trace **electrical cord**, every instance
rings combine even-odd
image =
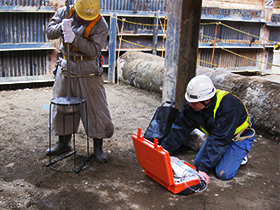
[[[206,182],[205,178],[192,168],[188,166],[181,160],[175,157],[171,157],[171,164],[173,172],[174,181],[178,183],[184,183],[185,187],[196,193],[197,192],[202,192],[207,189],[208,185]],[[200,187],[197,189],[193,189],[191,185],[190,187],[188,184],[188,182],[192,180],[196,180],[198,179],[200,183],[199,183],[201,187]]]
[[[181,178],[181,182],[184,182],[184,185],[195,193],[200,192],[202,192],[206,190],[208,186],[208,184],[206,182],[205,178],[200,175],[197,173],[198,174],[193,174],[186,170],[185,170]],[[190,186],[189,187],[186,180],[185,182],[183,181],[187,178],[185,177],[189,177],[192,176],[194,177],[197,176],[199,177],[200,184],[201,186],[200,188],[196,190],[194,189]]]

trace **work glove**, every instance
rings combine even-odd
[[[73,21],[73,19],[63,19],[62,21],[61,28],[63,32],[67,31],[71,31],[72,29],[71,30],[71,25]]]
[[[63,32],[64,38],[64,42],[67,43],[73,43],[74,39],[75,39],[75,35],[73,31],[71,30],[72,31],[67,31]]]
[[[74,39],[75,39],[75,35],[73,31],[72,32],[71,24],[73,20],[74,19],[63,19],[62,23],[62,27],[61,25],[62,29],[64,38],[64,42],[67,43],[73,43]]]

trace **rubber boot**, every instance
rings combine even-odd
[[[103,143],[103,139],[98,139],[94,138],[94,155],[96,160],[101,163],[106,163],[108,161],[108,157],[107,154],[105,154],[102,148]]]
[[[66,135],[64,136],[59,136],[59,140],[58,144],[54,147],[50,149],[47,149],[46,151],[46,155],[53,155],[51,156],[56,155],[66,152],[67,152],[71,150],[71,135]]]
[[[247,155],[243,158],[243,159],[240,165],[241,166],[245,166],[248,162],[249,159]]]

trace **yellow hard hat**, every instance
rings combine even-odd
[[[75,10],[80,18],[81,18],[87,21],[90,21],[94,19],[99,15],[100,11],[100,0],[75,0],[74,5]]]

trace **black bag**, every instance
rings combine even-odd
[[[171,128],[173,123],[177,117],[179,113],[179,110],[173,107],[174,106],[174,102],[167,101],[164,103],[159,107],[157,109],[146,131],[144,135],[144,138],[149,140],[154,143],[154,138],[158,139],[158,143],[160,144],[167,136]]]

